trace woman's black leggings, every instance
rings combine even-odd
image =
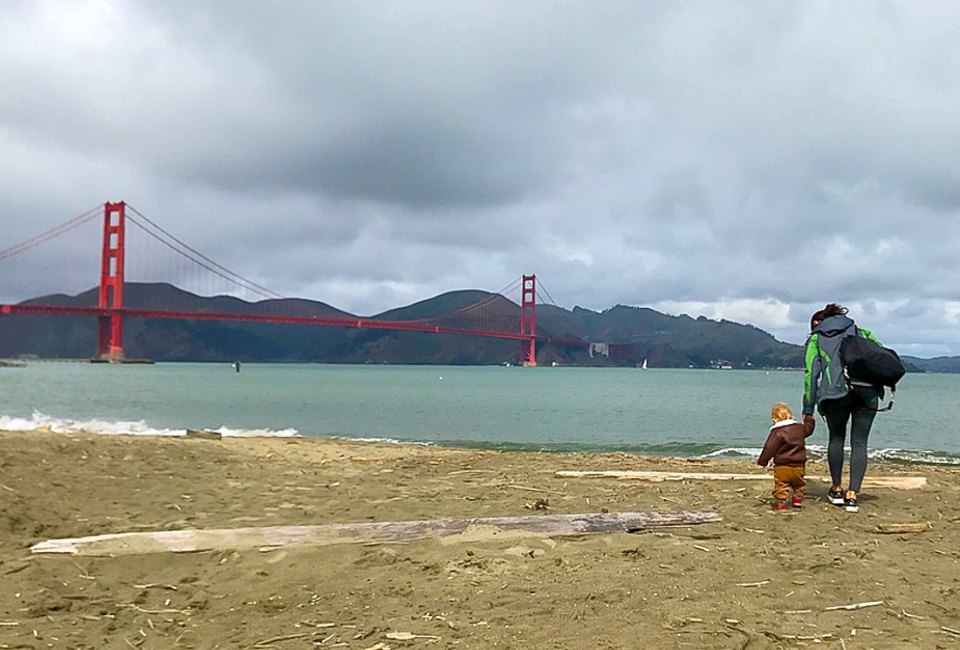
[[[820,413],[825,417],[829,431],[828,462],[833,485],[837,486],[841,485],[847,422],[852,419],[850,434],[851,448],[849,490],[859,493],[867,465],[867,441],[882,393],[878,389],[862,386],[855,386],[846,396],[836,399],[825,400],[819,404]]]

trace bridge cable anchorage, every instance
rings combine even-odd
[[[197,265],[246,290],[268,299],[285,299],[286,296],[273,291],[223,266],[192,247],[173,235],[128,204],[127,208],[151,227],[163,235],[159,235],[133,217],[128,217],[137,227],[161,243]],[[164,236],[176,244],[164,239]],[[182,250],[176,246],[181,247],[187,251]]]
[[[102,204],[82,213],[57,226],[24,241],[0,251],[0,261],[16,255],[60,236],[92,220],[100,215],[103,207]]]

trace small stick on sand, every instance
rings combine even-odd
[[[405,640],[426,639],[432,641],[437,641],[441,640],[441,637],[432,635],[415,634],[407,632],[393,632],[385,634],[385,637],[392,640]]]
[[[764,579],[766,580],[752,582],[736,583],[736,586],[741,587],[755,587],[765,585],[771,581],[768,579]]]
[[[824,611],[847,610],[856,610],[876,606],[883,605],[885,601],[870,601],[868,602],[864,602],[845,605],[832,606],[824,608]]]
[[[298,633],[296,634],[284,635],[270,638],[256,642],[253,647],[262,647],[270,645],[276,642],[296,639],[311,636],[312,633]]]
[[[563,493],[551,490],[544,489],[515,484],[510,483],[505,486],[521,490],[550,494],[555,495],[563,495]]]
[[[189,610],[172,609],[172,608],[157,610],[149,610],[141,607],[135,604],[129,604],[125,605],[122,605],[131,608],[143,613],[152,614],[180,613],[187,613]]]
[[[952,610],[938,603],[932,601],[926,600],[924,600],[924,602],[935,607],[936,607],[945,612],[950,613],[952,612]]]
[[[763,631],[764,635],[779,641],[789,640],[804,641],[813,641],[818,642],[822,640],[834,638],[832,633],[827,633],[819,635],[803,635],[783,634],[767,631]]]
[[[941,630],[942,630],[947,633],[956,636],[960,636],[960,630],[958,630],[944,626],[941,626]]]
[[[924,523],[892,523],[890,524],[881,524],[877,526],[875,532],[882,534],[920,533],[930,530],[928,524]]]

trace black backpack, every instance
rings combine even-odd
[[[890,388],[893,394],[896,390],[896,384],[905,374],[906,370],[898,354],[892,348],[885,348],[870,339],[856,335],[846,337],[841,341],[840,356],[848,381],[852,383],[863,383],[871,385]],[[893,396],[887,408],[879,410],[890,410],[893,406]]]
[[[872,340],[861,336],[848,336],[843,339],[840,346],[840,356],[850,381],[895,389],[897,383],[904,375],[906,370],[898,354],[892,349],[882,347]]]

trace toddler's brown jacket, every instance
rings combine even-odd
[[[805,439],[813,433],[815,426],[814,418],[807,418],[805,424],[801,424],[792,419],[780,421],[772,426],[763,449],[757,461],[759,466],[766,466],[772,457],[775,466],[804,466],[806,461]]]

